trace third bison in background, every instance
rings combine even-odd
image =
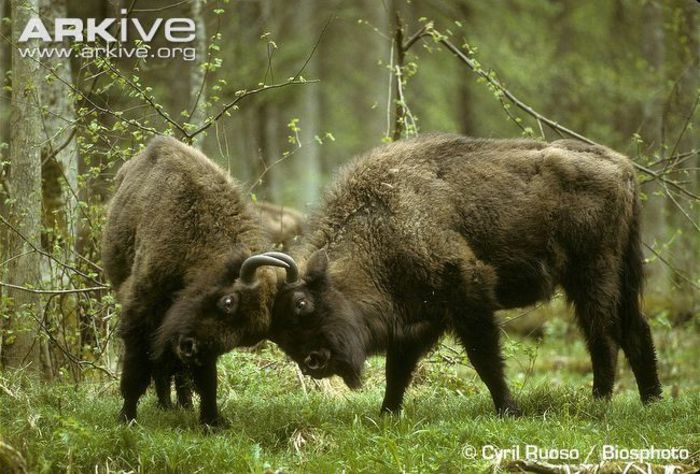
[[[304,234],[305,218],[304,214],[292,208],[265,201],[256,201],[255,208],[262,228],[267,235],[269,240],[281,251],[286,251]]]
[[[622,348],[632,367],[643,402],[661,397],[651,332],[639,308],[643,277],[640,243],[638,189],[631,161],[607,148],[567,140],[545,143],[527,140],[484,140],[444,134],[430,134],[376,148],[347,166],[329,191],[294,256],[302,262],[299,280],[281,286],[273,308],[272,337],[301,367],[304,372],[318,378],[339,374],[351,388],[359,386],[366,356],[385,351],[387,387],[381,411],[398,411],[416,364],[446,330],[455,332],[478,374],[489,389],[498,413],[518,413],[505,380],[495,310],[527,306],[549,298],[559,285],[573,304],[591,356],[594,376],[593,395],[608,398],[613,390],[617,350]]]

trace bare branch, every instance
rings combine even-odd
[[[430,35],[428,32],[428,28],[432,28],[433,25],[431,21],[425,25],[417,31],[402,45],[402,49],[405,51],[409,50],[413,45],[415,43],[422,38]]]
[[[666,259],[657,251],[651,246],[645,243],[642,244],[649,250],[660,260],[673,271],[676,275],[696,289],[700,289],[700,286],[685,274],[676,268]]]
[[[99,286],[108,287],[105,284],[97,280],[74,267],[58,259],[53,255],[36,246],[21,232],[9,222],[4,217],[0,215],[0,221],[15,233],[35,251],[44,256],[52,260],[61,266],[72,271],[77,274]]]
[[[162,105],[156,103],[154,96],[150,95],[137,84],[129,79],[126,75],[123,74],[112,65],[110,61],[106,63],[114,75],[124,80],[126,84],[139,94],[142,99],[161,117],[169,124],[176,128],[183,136],[188,137],[187,132],[183,126],[175,120],[171,118],[169,114],[164,109]]]
[[[700,103],[700,93],[698,93],[689,113],[679,134],[670,153],[670,156],[675,156],[679,146],[686,132],[687,131]],[[669,168],[672,168],[678,165],[677,160],[668,160],[665,165],[663,171],[665,171]]]
[[[460,49],[451,42],[442,34],[431,28],[430,30],[438,43],[442,44],[447,50],[451,52],[474,72],[484,79],[516,106],[537,120],[543,122],[553,129],[584,142],[593,145],[601,145],[596,142],[572,130],[565,127],[541,114],[519,99],[496,79],[491,75],[482,70],[480,66]],[[689,198],[700,200],[700,197],[672,180],[666,178],[663,173],[656,172],[650,168],[633,161],[634,166],[643,173],[672,187]]]
[[[304,62],[301,67],[298,71],[292,78],[293,81],[299,78],[306,67],[313,57],[328,27],[333,20],[333,16],[329,14],[329,16],[313,47],[311,51]]]
[[[60,295],[91,292],[108,290],[111,287],[105,286],[91,287],[87,288],[65,289],[57,289],[49,290],[37,289],[11,284],[0,281],[0,287],[6,287],[35,294],[54,295]]]
[[[232,108],[236,106],[240,101],[247,97],[255,95],[268,90],[276,89],[292,85],[302,85],[319,82],[318,80],[301,80],[293,78],[285,82],[269,85],[264,85],[254,89],[240,92],[235,99],[228,103],[215,115],[207,120],[204,124],[194,131],[186,135],[187,138],[191,139],[209,128]]]

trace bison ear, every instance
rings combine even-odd
[[[327,271],[328,267],[328,256],[325,250],[321,249],[314,252],[310,257],[307,264],[305,280],[308,285],[312,286],[326,283],[328,279]]]

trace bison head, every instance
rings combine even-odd
[[[274,303],[270,338],[276,343],[300,366],[302,372],[315,378],[323,378],[338,374],[350,388],[359,388],[361,384],[361,376],[366,354],[364,333],[360,323],[361,320],[346,297],[334,286],[328,271],[328,258],[325,251],[317,251],[309,259],[304,273],[300,279],[293,281],[289,278],[279,290]]]
[[[196,365],[207,358],[215,357],[231,350],[236,346],[251,345],[259,341],[268,332],[270,323],[269,308],[276,282],[271,272],[265,269],[257,272],[260,267],[271,266],[289,269],[289,264],[271,254],[248,256],[238,254],[230,257],[222,264],[215,264],[211,267],[203,269],[201,273],[193,279],[194,283],[180,291],[156,332],[153,344],[153,359],[160,359],[164,353],[172,351],[183,363]]]

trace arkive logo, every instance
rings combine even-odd
[[[55,18],[53,28],[53,35],[40,18],[31,18],[20,35],[18,42],[23,43],[33,39],[37,39],[47,42],[60,42],[66,39],[72,39],[78,41],[94,42],[100,39],[108,43],[120,41],[125,42],[129,40],[140,40],[146,43],[150,43],[161,29],[167,42],[179,43],[192,42],[196,37],[196,26],[194,20],[187,18],[156,18],[149,26],[145,25],[137,18],[126,18],[127,10],[122,8],[121,13],[124,17],[119,19],[115,18],[106,18],[100,21],[90,17],[85,21],[79,18]],[[106,30],[116,23],[120,25],[118,39]],[[129,31],[129,25],[133,25],[133,30]],[[135,30],[136,35],[132,35]]]

